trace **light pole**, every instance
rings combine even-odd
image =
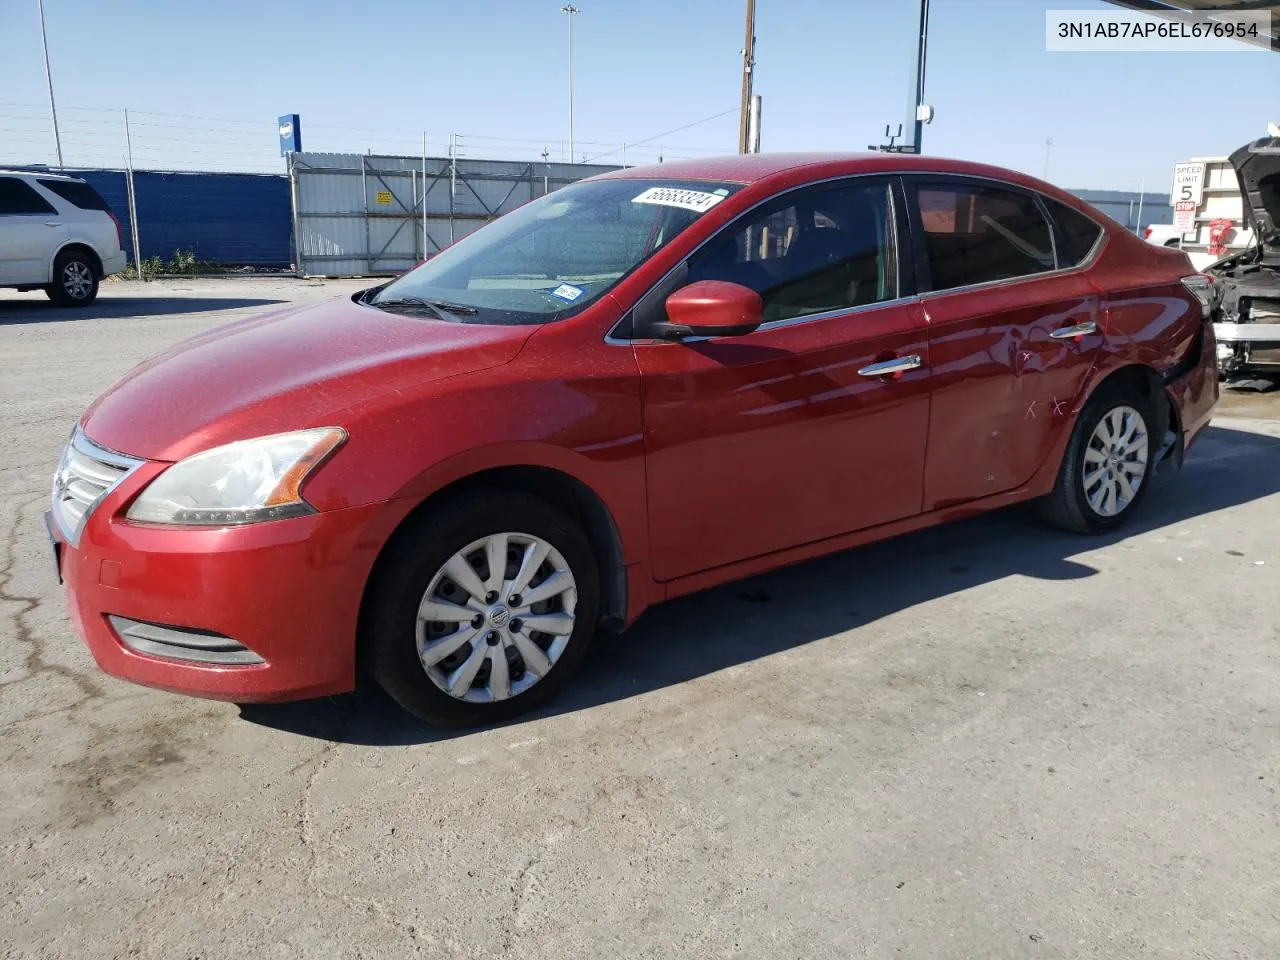
[[[49,94],[59,170],[64,166],[55,104],[45,26],[45,22],[43,10],[43,0],[37,0],[39,18]]]
[[[1049,168],[1050,154],[1053,143],[1052,136],[1045,139],[1045,154],[1043,179],[1047,181],[1049,174]]]
[[[919,0],[920,18],[916,61],[914,70],[911,112],[909,116],[912,132],[908,152],[918,154],[922,152],[923,124],[932,120],[932,110],[924,103],[925,81],[927,58],[927,37],[929,17],[929,0]]]
[[[572,28],[573,16],[581,11],[570,2],[561,8],[561,12],[567,15],[568,19],[568,87],[569,109],[569,160],[573,163],[574,151],[573,106],[573,32]]]

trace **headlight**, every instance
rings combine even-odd
[[[166,469],[136,499],[126,515],[129,520],[146,523],[230,526],[283,518],[314,512],[314,508],[301,497],[300,488],[307,476],[346,439],[345,431],[331,426],[270,436],[232,443],[191,456]]]

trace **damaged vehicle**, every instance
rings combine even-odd
[[[153,687],[246,704],[348,693],[365,673],[419,720],[450,727],[499,723],[549,700],[573,676],[597,630],[620,632],[659,603],[801,561],[1014,504],[1032,501],[1049,524],[1081,534],[1112,534],[1137,513],[1159,470],[1177,470],[1210,421],[1219,398],[1209,281],[1178,251],[1155,247],[1064,190],[1009,169],[913,154],[743,154],[619,170],[566,185],[495,219],[400,278],[349,297],[289,305],[204,332],[133,368],[72,424],[46,515],[53,561],[76,629],[106,673]]]
[[[1264,377],[1280,381],[1280,229],[1280,137],[1271,136],[1254,141],[1236,150],[1230,157],[1240,183],[1244,224],[1253,231],[1253,243],[1246,249],[1219,260],[1204,271],[1215,280],[1217,305],[1214,318],[1220,374],[1225,381]]]

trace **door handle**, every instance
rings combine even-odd
[[[918,368],[923,364],[919,355],[907,355],[902,357],[875,363],[858,370],[859,375],[873,377],[898,374]]]
[[[1050,337],[1056,339],[1071,339],[1096,332],[1097,326],[1096,322],[1090,321],[1057,329],[1050,333]]]
[[[59,227],[63,224],[57,221],[45,221],[45,225],[49,227]]]

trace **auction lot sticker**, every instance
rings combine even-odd
[[[550,291],[551,295],[567,301],[572,302],[579,298],[584,292],[582,288],[565,283]]]
[[[705,212],[723,200],[724,196],[713,193],[686,189],[654,187],[633,198],[632,203],[647,203],[681,208],[700,213]]]

